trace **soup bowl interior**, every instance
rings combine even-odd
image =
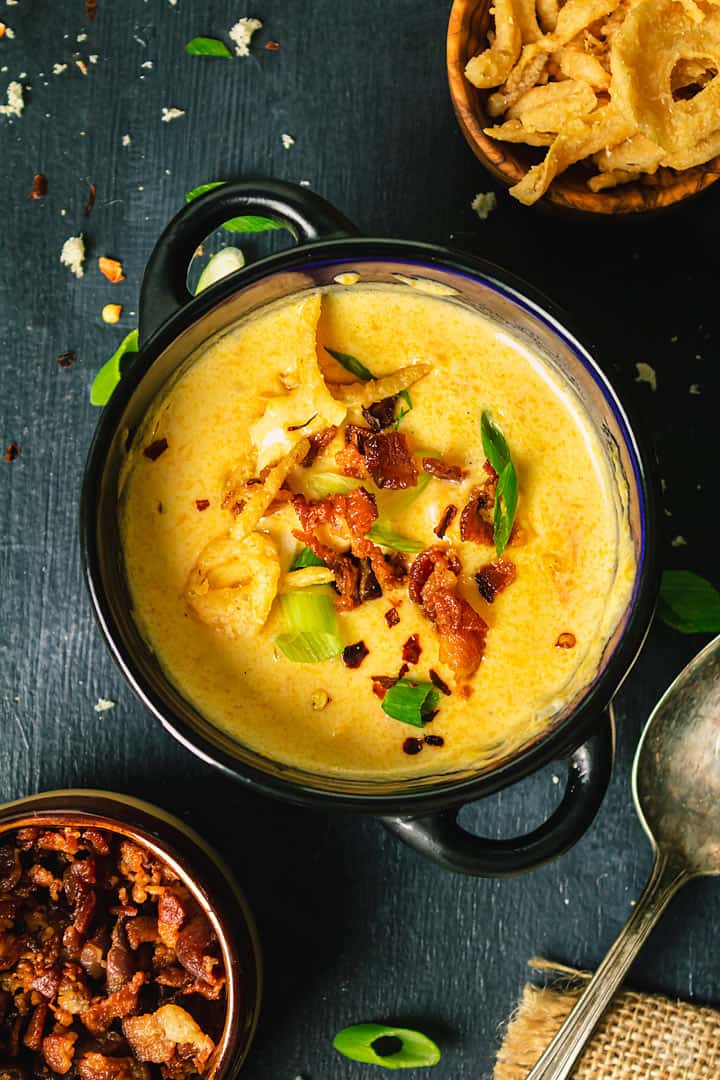
[[[594,361],[553,313],[488,264],[454,261],[449,253],[423,245],[355,240],[330,242],[268,259],[187,305],[144,349],[105,410],[90,457],[83,499],[82,526],[86,574],[96,614],[117,662],[143,702],[181,742],[201,757],[262,790],[301,802],[334,800],[337,805],[374,811],[409,806],[421,798],[424,805],[463,801],[470,787],[483,782],[489,791],[582,743],[628,670],[645,635],[654,600],[647,544],[648,496],[641,455],[621,405]],[[119,522],[119,485],[126,456],[152,407],[192,365],[205,348],[247,316],[311,290],[337,288],[336,277],[351,273],[367,286],[402,286],[425,290],[450,305],[463,305],[487,317],[535,356],[541,357],[563,380],[575,407],[587,416],[601,440],[614,481],[612,494],[618,530],[626,529],[632,538],[636,567],[632,599],[605,643],[600,666],[591,682],[528,740],[495,744],[468,769],[407,779],[355,779],[309,772],[267,758],[210,723],[170,679],[134,623],[132,599],[125,576]]]

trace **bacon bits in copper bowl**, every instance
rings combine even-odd
[[[0,808],[0,1077],[16,1080],[65,1076],[77,1080],[217,1080],[234,1075],[242,1062],[254,1032],[260,992],[260,959],[252,917],[229,872],[195,834],[157,808],[124,797],[98,792],[51,792]]]

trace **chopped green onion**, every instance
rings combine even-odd
[[[312,549],[308,547],[303,547],[294,558],[289,568],[291,572],[308,567],[324,567],[327,565],[322,559],[318,557]]]
[[[243,215],[224,222],[222,227],[229,231],[252,233],[275,230],[286,228],[292,231],[287,225],[279,221],[259,215]],[[200,185],[185,194],[185,201],[189,203],[208,191],[223,185],[227,181],[214,181]]]
[[[367,535],[368,539],[381,546],[401,552],[416,553],[422,551],[424,546],[422,542],[397,534],[387,518],[378,518],[372,526]]]
[[[138,352],[138,330],[134,329],[128,333],[111,357],[105,363],[95,376],[91,387],[90,400],[93,406],[103,406],[107,404],[111,397],[122,376],[121,367],[121,360],[127,353]]]
[[[226,44],[218,39],[199,36],[194,38],[185,45],[185,51],[191,55],[201,55],[216,56],[232,59],[232,53]]]
[[[669,570],[662,573],[658,614],[666,624],[683,633],[720,633],[720,592],[707,580],[699,575],[687,570]]]
[[[340,474],[325,472],[310,473],[305,477],[305,487],[307,495],[312,499],[319,500],[333,494],[346,494],[362,485],[362,481],[344,476]]]
[[[395,430],[397,431],[402,420],[413,408],[411,396],[407,390],[403,390],[398,393],[398,397],[405,401],[406,407],[398,411],[395,420]]]
[[[432,478],[430,474],[421,469],[419,473],[418,480],[415,486],[404,491],[385,495],[382,503],[383,517],[393,519],[405,512],[418,498],[424,491]]]
[[[330,592],[324,587],[317,586],[287,592],[279,597],[281,615],[286,631],[276,637],[275,643],[291,662],[314,663],[333,658],[342,652],[343,646],[338,630],[335,608]]]
[[[428,1067],[437,1064],[442,1056],[436,1043],[422,1033],[410,1029],[398,1028],[377,1024],[360,1024],[345,1028],[336,1035],[333,1041],[334,1048],[350,1060],[377,1065],[390,1069]],[[379,1053],[374,1044],[386,1038],[400,1043],[399,1048],[387,1054]]]
[[[195,291],[196,295],[208,287],[214,284],[226,276],[243,268],[245,264],[245,259],[241,249],[234,247],[226,247],[212,256],[200,274]]]
[[[361,381],[371,381],[376,378],[365,365],[355,357],[349,354],[332,349],[324,345],[325,350],[347,371]]]
[[[495,497],[493,531],[496,550],[498,557],[502,555],[510,539],[518,502],[518,488],[517,475],[511,459],[510,450],[502,432],[492,420],[488,411],[484,409],[481,419],[481,434],[484,453],[498,476],[498,480]]]
[[[440,700],[440,694],[431,683],[417,682],[401,678],[389,688],[382,701],[382,708],[385,713],[395,719],[420,728],[430,719]]]

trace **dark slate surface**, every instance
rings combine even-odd
[[[94,626],[80,576],[76,522],[81,469],[97,415],[87,400],[93,373],[135,321],[140,277],[154,240],[189,188],[208,179],[251,173],[306,180],[370,233],[431,240],[480,252],[530,279],[566,307],[651,429],[666,487],[660,551],[663,564],[716,574],[718,259],[710,238],[720,230],[720,189],[681,212],[641,223],[566,223],[520,208],[501,193],[497,211],[482,224],[469,207],[474,193],[492,186],[466,147],[451,114],[443,68],[447,5],[441,1],[264,0],[251,10],[233,1],[99,0],[97,21],[86,23],[82,0],[21,0],[0,10],[16,37],[0,39],[1,91],[12,77],[31,87],[22,120],[0,119],[0,161],[4,196],[3,257],[0,263],[0,437],[19,442],[23,455],[12,464],[2,464],[0,793],[6,798],[66,785],[107,787],[157,800],[190,821],[222,850],[240,874],[258,917],[267,959],[267,1000],[246,1080],[357,1080],[370,1070],[341,1060],[330,1047],[331,1035],[346,1023],[385,1018],[417,1025],[437,1036],[446,1052],[436,1080],[474,1080],[490,1074],[501,1022],[513,1007],[531,955],[538,952],[583,967],[596,964],[621,924],[648,871],[650,853],[629,801],[629,769],[637,734],[654,700],[702,643],[655,625],[640,661],[617,699],[620,752],[611,791],[593,828],[567,857],[524,878],[504,881],[458,879],[424,863],[371,820],[335,817],[260,801],[202,767],[151,722],[116,673]],[[719,1001],[714,884],[694,884],[676,901],[633,972],[634,984],[704,1001]],[[465,812],[469,822],[495,836],[539,823],[559,791],[550,770]],[[186,57],[181,46],[193,35],[222,33],[242,14],[260,15],[266,25],[258,40],[278,39],[283,49],[232,62]],[[64,238],[82,229],[88,240],[88,274],[78,282],[57,261]],[[122,257],[128,281],[110,287],[93,263],[100,253]],[[101,306],[112,299],[126,305],[120,328],[108,328],[100,319]],[[657,370],[658,393],[633,382],[638,360]],[[49,194],[43,202],[27,201],[34,172],[49,176]],[[79,354],[75,368],[60,371],[54,356],[71,348]],[[167,125],[160,120],[162,106],[186,109],[186,116]],[[82,215],[90,181],[98,186],[91,218]],[[85,78],[72,59],[98,56]],[[118,703],[108,714],[93,711],[99,696]],[[283,131],[297,139],[290,151],[280,144]],[[50,74],[55,63],[70,64],[60,76]]]

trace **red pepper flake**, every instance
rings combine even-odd
[[[97,0],[85,0],[85,10],[86,16],[88,20],[92,20],[96,17],[97,13]]]
[[[264,49],[268,51],[278,51],[281,49],[281,45],[278,41],[270,40],[264,45]]]
[[[207,499],[196,499],[195,503],[197,510],[202,512],[207,509],[210,505],[210,501]]]
[[[96,184],[90,184],[88,198],[84,210],[84,216],[89,217],[92,211],[95,202],[96,194]]]
[[[384,699],[387,692],[397,681],[397,678],[385,676],[372,676],[373,692],[380,700]]]
[[[396,626],[400,621],[399,613],[395,607],[391,607],[384,615],[385,620],[389,628]]]
[[[446,696],[450,696],[451,691],[447,684],[434,669],[429,669],[429,677],[432,684]]]
[[[10,463],[16,460],[21,455],[21,448],[17,443],[13,441],[7,447],[4,454],[4,458],[6,462]]]
[[[359,667],[369,652],[368,648],[362,640],[344,648],[342,655],[343,662],[348,668],[355,669]]]
[[[38,200],[43,198],[47,195],[48,185],[47,177],[43,173],[34,174],[33,184],[30,192],[28,196],[31,200]]]
[[[570,632],[562,632],[559,636],[555,643],[556,647],[567,649],[573,648],[576,644],[576,636]]]
[[[510,585],[516,579],[516,569],[514,564],[509,560],[501,558],[488,564],[480,569],[475,576],[475,580],[481,595],[487,603],[492,604],[496,596]]]
[[[440,747],[444,745],[444,738],[438,735],[431,735],[433,734],[424,736],[424,742],[428,745],[433,746]]]
[[[75,363],[77,358],[75,351],[67,351],[57,355],[56,360],[59,367],[64,369],[72,367]]]
[[[409,666],[407,663],[403,663],[400,668],[397,676],[397,680],[403,679],[409,670]]]
[[[402,657],[405,662],[409,664],[417,664],[422,651],[419,640],[419,636],[413,633],[406,641],[403,646]]]
[[[167,439],[161,438],[156,440],[143,449],[143,453],[149,460],[154,461],[158,459],[168,448],[168,444]]]
[[[440,539],[444,538],[448,528],[449,528],[458,512],[458,507],[450,503],[446,508],[439,523],[434,530],[435,535]]]
[[[464,470],[458,466],[451,465],[436,458],[428,457],[423,457],[422,462],[423,470],[436,478],[456,482],[462,480],[465,475]]]
[[[403,743],[403,751],[407,754],[413,756],[419,753],[423,747],[423,740],[413,737],[408,737]]]

